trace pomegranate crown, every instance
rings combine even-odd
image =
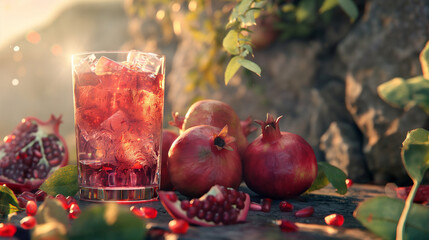
[[[180,116],[181,115],[177,112],[172,112],[172,116],[173,120],[171,121],[169,121],[169,125],[179,128],[181,131],[182,129],[183,125],[185,118],[186,117]]]
[[[262,130],[262,140],[265,141],[272,141],[277,139],[281,137],[281,133],[279,125],[280,120],[283,116],[276,117],[278,118],[274,120],[274,116],[268,113],[267,114],[267,118],[265,122],[260,120],[255,120],[255,122],[261,126]]]
[[[213,137],[213,143],[215,147],[219,150],[225,149],[231,151],[233,151],[233,149],[230,144],[234,142],[235,140],[236,139],[232,136],[228,135],[228,125],[225,125],[221,131],[217,134],[214,134]]]

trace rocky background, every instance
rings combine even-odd
[[[341,168],[356,182],[381,184],[395,182],[400,185],[411,183],[402,166],[400,155],[401,144],[409,130],[419,127],[428,128],[428,116],[417,107],[406,111],[391,107],[380,99],[376,91],[378,85],[395,77],[407,78],[422,74],[418,58],[420,52],[429,38],[429,2],[424,0],[392,1],[368,0],[358,1],[361,11],[359,19],[353,23],[340,19],[327,27],[324,32],[308,38],[275,42],[266,48],[256,51],[254,60],[262,69],[262,77],[246,74],[236,75],[227,86],[221,85],[208,91],[186,91],[188,71],[195,61],[197,52],[194,40],[184,27],[180,37],[167,35],[161,32],[159,24],[150,20],[131,18],[125,13],[123,1],[106,4],[82,4],[73,6],[65,10],[51,24],[38,28],[42,40],[36,45],[27,42],[24,36],[0,50],[0,124],[0,135],[5,136],[24,116],[33,115],[46,120],[51,113],[63,115],[64,123],[61,130],[68,140],[70,148],[74,149],[73,103],[70,64],[70,53],[88,50],[138,49],[163,53],[167,58],[165,125],[170,118],[171,111],[177,111],[183,114],[197,97],[218,99],[229,103],[243,120],[249,115],[256,119],[265,119],[267,112],[285,117],[280,121],[281,129],[301,135],[313,146],[319,161],[327,161]],[[62,46],[62,53],[55,55],[50,53],[54,44]],[[171,16],[177,21],[182,21],[183,17],[180,12]],[[15,78],[19,79],[19,84],[15,86],[10,82]],[[12,46],[20,46],[20,51],[14,51]],[[250,137],[257,137],[259,131]]]

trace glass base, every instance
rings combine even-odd
[[[97,202],[111,202],[132,203],[152,201],[157,200],[158,196],[158,186],[147,186],[145,187],[135,188],[113,187],[98,188],[84,187],[80,187],[80,200],[86,201]]]

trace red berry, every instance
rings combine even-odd
[[[346,179],[345,181],[347,188],[349,188],[353,185],[353,181],[350,179]]]
[[[79,217],[77,216],[79,216],[81,212],[80,208],[77,203],[72,203],[70,206],[69,211],[69,215],[68,215],[70,219],[75,219]]]
[[[12,224],[8,223],[0,223],[0,237],[13,237],[15,234],[17,230],[16,226]]]
[[[23,218],[22,218],[20,222],[20,224],[22,228],[27,230],[30,229],[34,228],[35,224],[36,226],[36,221],[35,217],[31,216],[27,216]]]
[[[293,205],[290,203],[286,201],[281,201],[279,205],[280,210],[283,212],[289,212],[293,211]]]
[[[170,230],[174,233],[180,234],[184,234],[188,231],[189,225],[190,224],[186,221],[182,219],[174,219],[170,221],[168,225]]]
[[[170,201],[173,202],[177,201],[178,199],[177,195],[173,192],[168,192],[168,195],[167,196]]]
[[[297,232],[299,228],[298,227],[295,223],[287,220],[282,219],[280,222],[279,226],[281,230],[281,231],[286,232]]]
[[[295,211],[295,216],[298,217],[308,217],[312,216],[314,212],[314,208],[311,206],[307,206],[309,207],[306,207],[297,211],[296,213]]]
[[[140,210],[142,211],[143,215],[143,217],[152,219],[155,218],[156,218],[157,214],[157,210],[155,208],[149,207],[141,207]]]
[[[344,218],[343,215],[339,214],[331,214],[327,216],[323,219],[325,220],[326,224],[336,226],[342,226],[344,222]]]
[[[44,191],[40,189],[38,190],[37,190],[35,194],[37,202],[38,201],[44,201],[47,195],[48,194]]]
[[[26,212],[28,216],[35,216],[37,212],[37,205],[35,201],[31,200],[27,202],[26,207]]]
[[[67,201],[65,196],[61,194],[57,194],[55,197],[55,199],[59,200],[61,202],[62,206],[65,210],[68,210],[68,206]]]

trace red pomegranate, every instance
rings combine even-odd
[[[163,190],[173,190],[173,186],[170,180],[170,178],[168,172],[167,163],[168,165],[168,153],[171,146],[174,141],[178,136],[179,135],[175,132],[171,130],[167,129],[163,129],[162,134],[162,145],[161,166],[161,178],[160,189]]]
[[[68,161],[68,153],[67,146],[64,139],[59,133],[59,126],[61,122],[61,116],[57,118],[53,114],[48,121],[43,122],[34,117],[30,117],[24,118],[18,126],[14,129],[12,133],[4,138],[4,142],[0,146],[0,184],[5,184],[15,192],[18,193],[26,191],[31,191],[37,189],[52,172],[61,167],[67,165]]]
[[[234,141],[234,138],[228,135],[228,125],[221,130],[215,127],[207,125],[200,125],[188,129],[179,136],[173,143],[169,151],[168,170],[171,181],[176,190],[188,197],[199,197],[208,191],[213,185],[218,184],[227,187],[238,188],[242,179],[242,167],[241,160],[237,151],[237,147]]]
[[[173,119],[175,120],[170,123],[171,125],[176,126],[183,131],[192,127],[200,125],[208,125],[213,126],[218,128],[222,128],[228,124],[229,134],[235,138],[239,153],[243,154],[248,144],[246,136],[245,136],[241,126],[241,122],[238,116],[231,106],[221,101],[210,99],[205,99],[197,102],[191,105],[186,114],[184,118],[177,113],[173,113]]]
[[[244,181],[251,190],[264,197],[280,199],[299,195],[307,190],[311,186],[317,175],[317,161],[312,147],[300,136],[292,133],[280,131],[279,124],[280,116],[275,121],[272,115],[268,114],[266,122],[260,121],[255,121],[262,127],[262,134],[253,141],[248,147],[245,153],[244,162]]]

